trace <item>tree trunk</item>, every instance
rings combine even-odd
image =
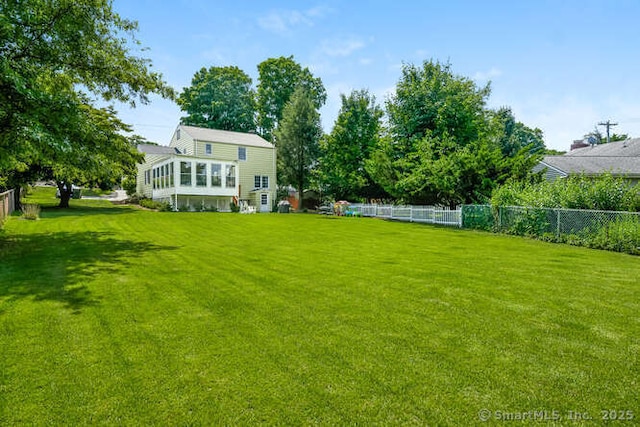
[[[22,188],[19,184],[14,187],[14,210],[16,211],[20,211],[22,206],[21,203],[21,196]]]
[[[299,182],[298,187],[298,211],[302,212],[304,208],[303,209],[304,190],[304,186],[303,182]]]
[[[63,182],[57,182],[58,187],[60,196],[60,202],[58,206],[60,208],[69,208],[69,201],[72,195],[72,187],[71,183]]]

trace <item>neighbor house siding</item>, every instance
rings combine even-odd
[[[545,180],[550,181],[554,181],[559,178],[565,178],[568,174],[543,162],[541,162],[533,167],[533,172],[536,173],[543,172]]]

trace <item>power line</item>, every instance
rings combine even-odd
[[[611,123],[610,119],[609,121],[608,119],[607,122],[602,122],[598,123],[598,125],[607,127],[606,128],[607,139],[607,143],[611,142],[610,141],[610,127],[616,126],[619,124],[617,123]]]

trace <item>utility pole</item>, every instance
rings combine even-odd
[[[608,119],[607,122],[602,122],[598,123],[598,125],[607,127],[606,128],[607,142],[608,144],[610,141],[610,127],[616,126],[619,124],[617,123],[611,123],[610,119],[609,121]]]

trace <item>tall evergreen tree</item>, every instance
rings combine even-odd
[[[303,207],[304,190],[309,186],[312,167],[317,163],[319,152],[319,141],[322,136],[322,130],[320,122],[320,116],[315,106],[312,95],[302,86],[298,86],[284,108],[282,118],[274,134],[277,142],[278,168],[278,177],[281,184],[294,186],[298,191],[299,197],[299,209]]]
[[[386,194],[371,178],[365,168],[365,163],[378,143],[380,136],[383,111],[375,102],[375,97],[366,90],[354,91],[347,95],[341,94],[342,106],[332,131],[321,140],[321,154],[317,173],[319,182],[325,193],[333,196],[336,200],[343,199],[351,200],[376,197],[382,197]]]
[[[258,65],[259,81],[257,92],[258,130],[262,137],[273,143],[273,134],[283,116],[285,106],[298,86],[304,87],[312,100],[315,108],[319,109],[326,101],[326,91],[320,78],[313,77],[308,68],[304,68],[294,60],[292,55],[288,57],[269,58]]]

